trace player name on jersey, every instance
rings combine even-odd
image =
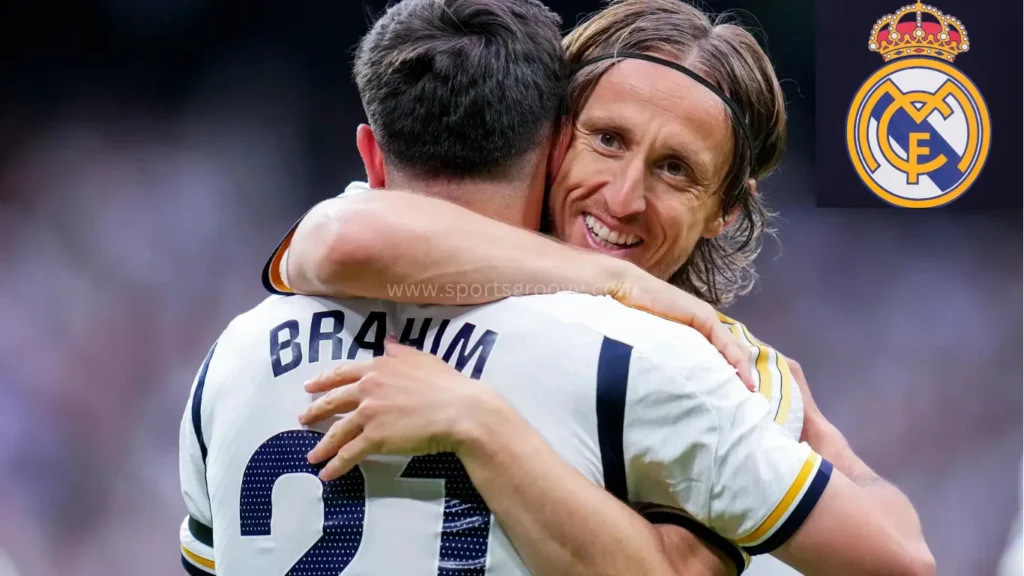
[[[330,344],[330,360],[354,360],[360,351],[369,351],[375,356],[383,355],[389,320],[386,312],[372,311],[360,320],[358,329],[346,331],[346,314],[341,310],[327,310],[314,313],[304,331],[298,319],[290,319],[272,328],[269,333],[271,361],[274,377],[279,377],[299,367],[303,362],[316,363],[320,361],[323,344]],[[480,330],[472,323],[461,323],[442,354],[440,354],[442,341],[450,327],[450,319],[407,318],[399,342],[440,357],[449,364],[454,356],[454,367],[461,372],[473,361],[470,377],[478,379],[482,373],[499,336],[497,332],[488,329]],[[356,333],[347,346],[342,336],[344,332]],[[433,325],[437,327],[427,344],[428,335]]]
[[[696,331],[624,307],[612,299],[569,293],[508,299],[485,306],[421,306],[366,299],[341,300],[273,296],[231,322],[200,368],[184,411],[179,434],[182,492],[189,512],[180,530],[183,568],[191,574],[309,575],[451,574],[453,566],[473,576],[524,576],[528,571],[454,454],[415,456],[370,456],[337,481],[321,482],[306,456],[321,436],[322,428],[298,426],[297,417],[311,402],[301,383],[340,363],[383,355],[387,335],[435,356],[502,395],[548,442],[560,458],[589,480],[628,502],[654,505],[658,514],[704,525],[753,553],[765,553],[780,545],[801,525],[827,482],[829,465],[771,421],[775,411],[764,397],[747,392],[718,351]],[[746,560],[738,550],[734,559],[740,569]]]

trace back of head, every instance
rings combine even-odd
[[[368,119],[389,167],[419,179],[466,179],[500,181],[515,176],[518,169],[544,139],[560,109],[566,81],[564,54],[560,43],[559,18],[537,0],[405,0],[390,7],[359,44],[354,73]]]
[[[786,136],[786,117],[784,96],[770,60],[749,32],[725,18],[712,19],[699,9],[682,0],[611,0],[606,8],[580,24],[566,37],[565,44],[569,65],[574,67],[595,56],[617,52],[643,52],[673,60],[690,68],[724,92],[735,102],[752,137],[752,151],[740,143],[746,138],[734,124],[734,151],[732,161],[721,188],[723,215],[737,210],[739,218],[724,233],[712,239],[701,238],[687,261],[670,279],[673,283],[715,305],[726,304],[750,289],[754,280],[753,261],[759,251],[770,215],[758,194],[751,194],[746,184],[749,179],[760,180],[776,168],[784,151]],[[586,67],[573,76],[568,88],[569,115],[574,119],[585,104],[600,77],[612,65],[610,60]]]

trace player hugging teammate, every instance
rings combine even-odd
[[[748,33],[674,0],[625,0],[612,3],[559,42],[557,17],[535,0],[406,0],[392,6],[360,43],[355,75],[370,123],[356,134],[368,182],[315,208],[287,237],[264,270],[268,288],[320,296],[274,296],[230,323],[198,374],[181,426],[182,482],[189,514],[181,528],[183,565],[191,574],[714,574],[744,571],[750,555],[770,553],[806,574],[932,575],[935,568],[913,509],[902,494],[872,474],[823,417],[785,359],[712,309],[748,289],[766,215],[755,184],[778,163],[784,132],[784,105],[770,64]],[[606,286],[605,293],[536,295],[457,307],[445,302],[389,301],[388,284],[491,283]],[[537,235],[543,212],[545,230],[566,244]]]

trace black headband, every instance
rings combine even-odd
[[[586,60],[575,67],[572,71],[573,76],[583,68],[598,62],[611,59],[639,59],[668,67],[683,73],[703,86],[722,100],[731,111],[731,121],[744,135],[750,155],[749,163],[753,163],[753,140],[736,103],[718,88],[695,72],[685,66],[669,60],[643,53],[629,52],[616,52],[596,56]]]

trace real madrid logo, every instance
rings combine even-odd
[[[990,122],[988,110],[978,89],[962,72],[950,64],[957,55],[970,49],[967,34],[959,19],[918,1],[878,20],[872,29],[868,47],[872,51],[880,53],[887,64],[867,79],[854,98],[847,118],[847,147],[855,169],[862,180],[879,197],[894,205],[912,208],[927,208],[945,205],[962,195],[976,180],[984,165],[990,147]]]

